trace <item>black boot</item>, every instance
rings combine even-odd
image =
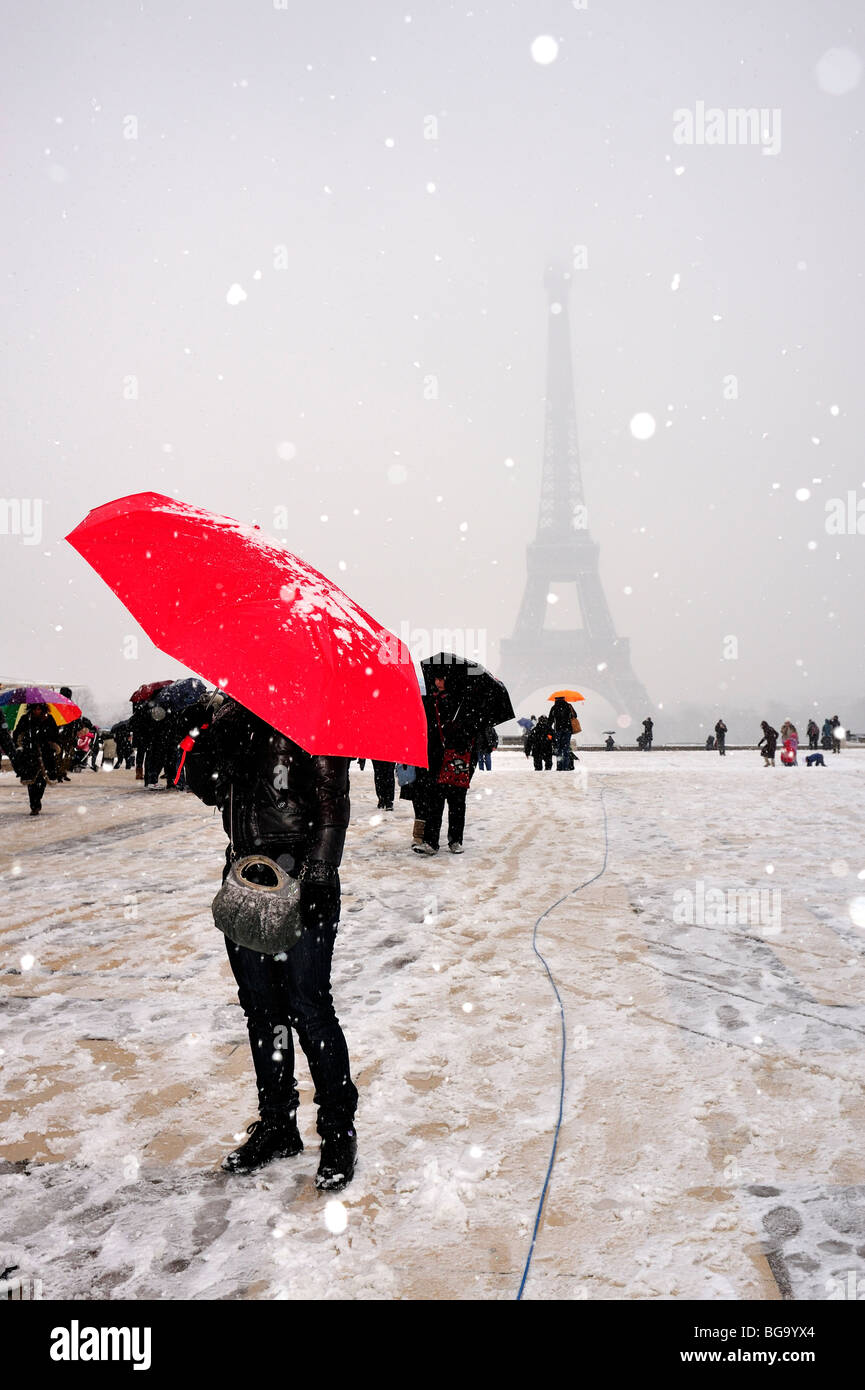
[[[321,1135],[320,1160],[315,1185],[318,1189],[328,1191],[340,1191],[350,1183],[354,1175],[357,1151],[357,1139],[353,1121],[346,1121],[337,1127],[321,1126],[320,1131]]]
[[[226,1171],[237,1174],[251,1173],[277,1158],[293,1157],[303,1151],[303,1143],[298,1130],[295,1118],[272,1117],[259,1119],[247,1128],[250,1138],[226,1156],[221,1166]]]

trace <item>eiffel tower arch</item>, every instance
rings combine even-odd
[[[500,671],[515,704],[543,685],[584,683],[609,702],[618,716],[627,715],[634,721],[651,710],[649,698],[632,667],[628,639],[617,635],[599,573],[599,546],[590,536],[580,466],[568,306],[570,274],[554,265],[544,275],[548,301],[548,347],[543,466],[536,538],[527,546],[525,590],[511,639],[502,639]],[[554,584],[574,584],[583,627],[567,630],[552,630],[544,627],[549,608],[547,596]]]

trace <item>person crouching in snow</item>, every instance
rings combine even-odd
[[[229,697],[211,713],[220,695],[196,706],[200,730],[185,739],[187,785],[206,804],[219,806],[228,838],[224,881],[234,860],[263,853],[299,882],[302,932],[297,944],[277,955],[264,955],[226,939],[228,957],[246,1018],[258,1092],[260,1118],[248,1127],[249,1139],[223,1160],[224,1170],[244,1175],[279,1157],[292,1157],[304,1149],[296,1119],[299,1101],[292,1032],[296,1032],[314,1083],[321,1145],[316,1187],[337,1191],[352,1181],[357,1147],[354,1119],[358,1094],[351,1077],[347,1045],[332,1002],[330,972],[340,910],[340,864],[350,812],[347,758],[312,755]]]

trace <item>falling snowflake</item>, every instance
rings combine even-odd
[[[647,440],[655,434],[656,424],[654,417],[646,412],[639,412],[631,418],[629,427],[633,437],[639,440]]]
[[[540,65],[548,65],[555,61],[558,55],[559,45],[556,39],[549,35],[540,35],[533,40],[530,50],[533,60]]]
[[[344,1203],[336,1199],[332,1199],[326,1203],[324,1211],[324,1219],[327,1230],[333,1234],[340,1234],[347,1228],[348,1220],[348,1213]]]

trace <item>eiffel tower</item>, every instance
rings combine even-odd
[[[590,538],[584,500],[578,444],[568,308],[570,274],[559,267],[549,267],[545,276],[548,304],[548,350],[543,471],[536,539],[527,546],[527,582],[512,638],[501,641],[501,674],[515,705],[541,686],[585,685],[612,704],[616,714],[642,718],[651,708],[647,693],[632,669],[628,639],[617,636],[599,574],[599,545]],[[574,583],[583,627],[567,631],[546,629],[547,597],[554,583]]]

